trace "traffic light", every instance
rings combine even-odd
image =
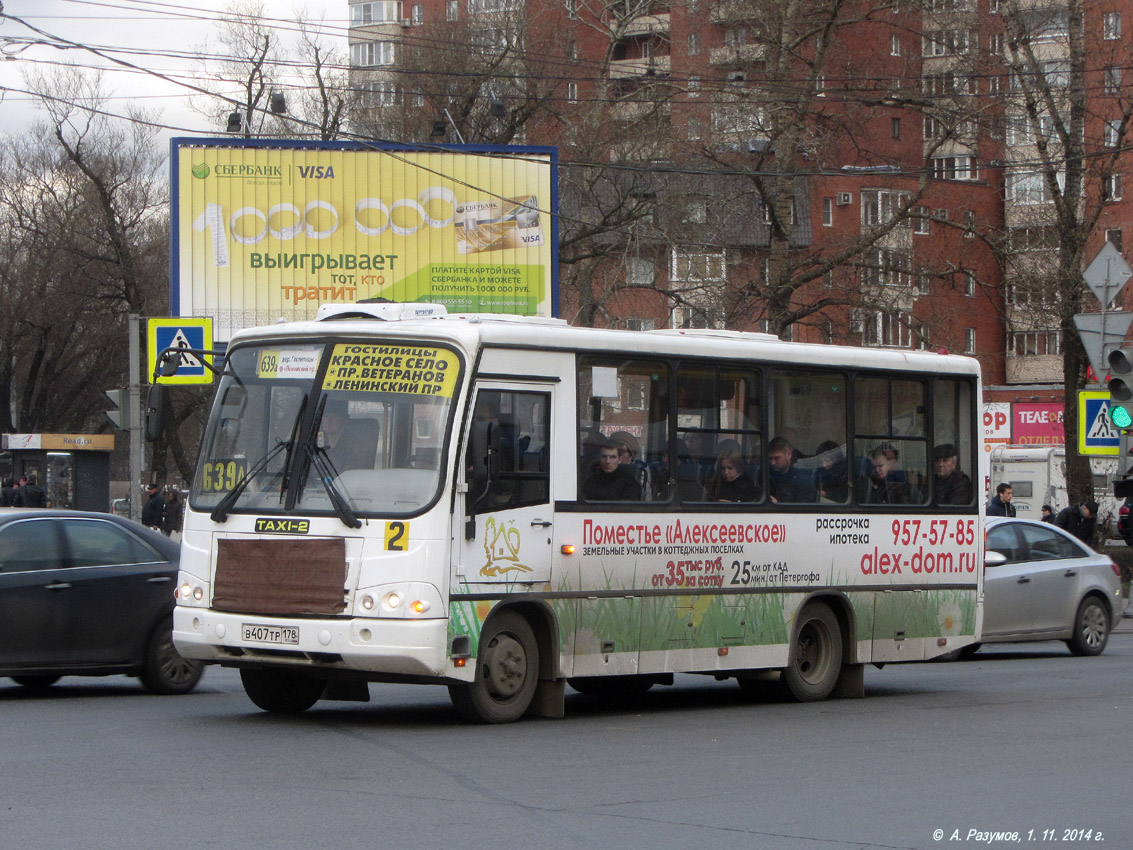
[[[1133,398],[1133,348],[1112,350],[1108,356],[1111,377],[1107,385],[1110,393],[1109,415],[1112,422],[1117,428],[1124,430],[1133,427],[1133,404],[1130,403]]]
[[[131,426],[129,411],[129,394],[127,389],[106,390],[105,394],[117,409],[107,410],[106,414],[118,430],[128,430]]]

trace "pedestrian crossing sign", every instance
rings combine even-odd
[[[1078,441],[1078,451],[1080,455],[1118,455],[1120,451],[1120,432],[1113,424],[1109,416],[1110,392],[1087,390],[1079,392]]]
[[[148,339],[149,367],[147,374],[151,383],[160,352],[168,348],[187,349],[180,355],[180,365],[175,375],[161,378],[161,384],[212,384],[213,374],[204,363],[212,359],[199,354],[190,353],[189,348],[199,351],[213,349],[212,318],[150,318],[148,322]]]

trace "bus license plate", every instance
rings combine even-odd
[[[249,642],[294,645],[299,644],[299,629],[295,627],[283,627],[244,623],[242,627],[242,640]]]

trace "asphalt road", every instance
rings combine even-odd
[[[611,706],[569,692],[566,718],[495,727],[468,726],[457,720],[443,688],[373,685],[371,703],[323,703],[296,719],[262,714],[245,698],[235,672],[210,667],[196,692],[186,697],[149,697],[134,680],[67,678],[40,696],[0,679],[0,847],[33,850],[160,848],[541,848],[740,848],[747,850],[852,850],[1030,846],[1133,848],[1126,769],[1133,704],[1133,634],[1117,634],[1099,659],[1074,659],[1060,642],[987,648],[974,661],[866,668],[867,698],[802,705],[744,698],[734,683],[687,676],[629,706]],[[993,839],[997,831],[1019,833],[1019,841]]]

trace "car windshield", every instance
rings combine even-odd
[[[300,344],[260,344],[233,349],[217,392],[190,496],[194,509],[213,512],[215,521],[239,512],[336,513],[340,515],[411,514],[433,502],[441,482],[442,456],[460,374],[460,359],[454,351],[433,345],[311,342]]]

